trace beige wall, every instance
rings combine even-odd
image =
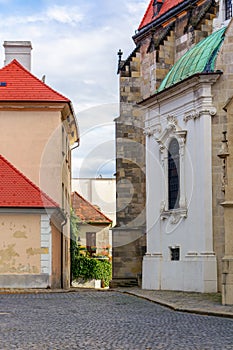
[[[109,225],[93,225],[83,224],[79,224],[78,229],[78,237],[80,237],[80,242],[81,246],[86,246],[86,233],[89,232],[96,232],[96,245],[97,249],[96,253],[100,255],[103,250],[103,248],[111,244],[110,239]]]
[[[70,175],[71,169],[69,143],[66,130],[70,130],[70,126],[66,121],[62,122],[67,115],[72,114],[67,104],[45,103],[14,103],[1,103],[0,118],[0,128],[1,154],[34,183],[38,186],[62,207],[69,217],[70,203]],[[63,228],[64,240],[63,248],[67,250],[63,252],[63,285],[69,287],[69,238],[70,232],[68,219],[66,224]],[[57,279],[57,275],[53,278]]]
[[[34,214],[29,215],[25,214],[20,215],[12,214],[0,214],[0,274],[39,274],[41,271],[41,261],[40,263],[41,254],[49,253],[41,248],[40,235],[41,237],[40,226],[40,222],[41,216]]]
[[[40,187],[56,201],[61,203],[61,179],[62,177],[61,168],[63,160],[62,157],[62,146],[61,117],[60,112],[56,111],[47,112],[37,111],[29,111],[25,110],[19,111],[15,110],[13,111],[0,111],[0,128],[1,150],[1,154],[33,182]]]

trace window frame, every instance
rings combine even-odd
[[[177,118],[173,116],[167,116],[167,125],[160,137],[156,139],[159,145],[160,152],[161,158],[161,164],[163,169],[164,175],[164,197],[161,203],[160,210],[160,215],[162,220],[170,218],[170,222],[175,225],[180,219],[182,217],[187,218],[187,206],[185,186],[185,147],[186,137],[187,131],[180,128],[178,124]],[[169,146],[172,139],[176,139],[178,143],[179,147],[179,169],[180,173],[179,180],[179,187],[180,191],[179,198],[179,205],[175,208],[169,208],[169,195],[168,188],[169,190],[168,177],[168,166]]]
[[[168,210],[178,209],[180,206],[179,201],[180,203],[180,149],[179,144],[176,138],[172,138],[170,141],[168,148]],[[175,146],[174,145],[177,147],[176,153],[174,155],[174,150],[170,149]],[[176,198],[175,202],[172,201]],[[174,188],[171,187],[173,186]]]

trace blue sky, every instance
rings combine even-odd
[[[130,0],[126,1],[120,0],[62,0],[0,0],[0,35],[2,43],[6,40],[30,40],[33,46],[32,55],[32,73],[40,78],[45,74],[47,84],[72,100],[79,124],[81,136],[81,146],[73,152],[73,177],[95,177],[100,175],[112,177],[114,172],[114,119],[119,113],[118,99],[117,52],[121,48],[124,53],[123,58],[128,56],[134,47],[132,36],[137,28],[150,0]],[[4,49],[0,44],[0,55],[2,59],[1,66],[4,61]]]

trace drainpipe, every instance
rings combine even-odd
[[[64,248],[63,241],[63,228],[66,224],[67,222],[67,218],[65,215],[65,219],[61,224],[61,289],[63,289],[63,246]]]

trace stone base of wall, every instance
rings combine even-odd
[[[112,254],[113,274],[113,280],[110,286],[122,285],[124,280],[125,285],[129,284],[137,284],[142,274],[142,259],[145,253],[146,248],[146,244],[145,227],[134,229],[129,229],[113,228],[113,250]]]
[[[140,286],[139,279],[133,278],[131,278],[119,279],[116,278],[111,281],[110,282],[110,288],[116,288],[121,287],[128,288],[126,287]]]
[[[233,305],[233,256],[223,257],[223,265],[222,284],[222,304],[225,305]]]
[[[72,281],[72,287],[83,288],[89,288],[100,289],[101,287],[101,280],[97,280],[93,279],[89,280],[86,280],[82,278],[75,279],[77,280]]]
[[[43,288],[50,288],[51,286],[50,280],[50,276],[46,274],[23,274],[21,275],[7,274],[5,275],[0,275],[0,288],[24,289],[34,288],[36,289]]]

